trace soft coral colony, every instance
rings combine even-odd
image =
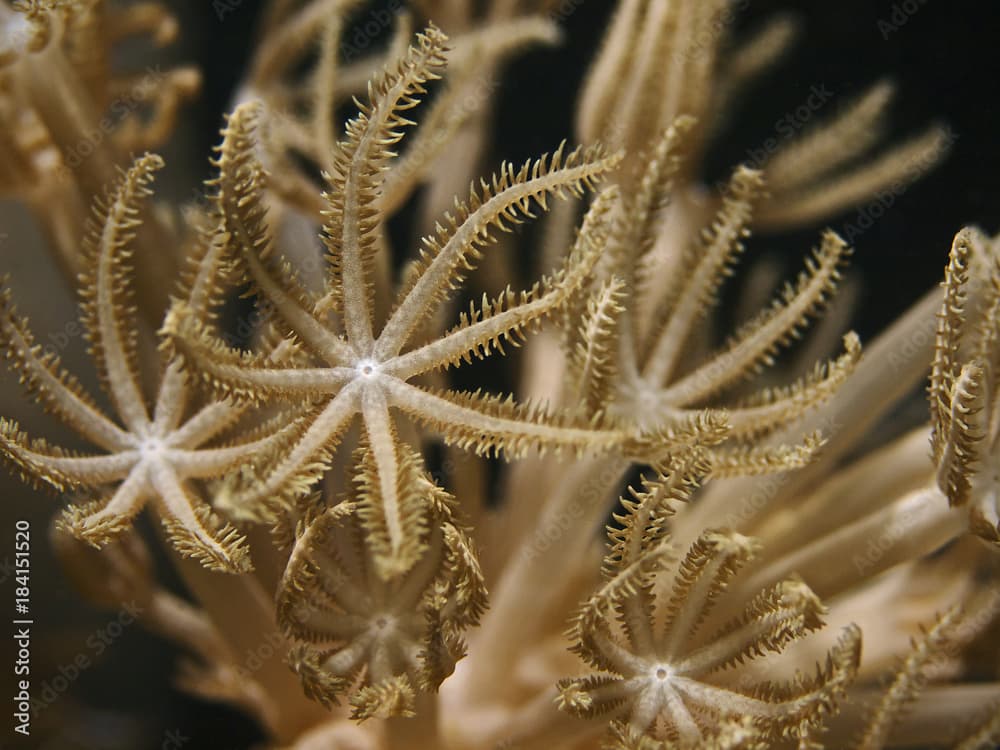
[[[865,349],[855,334],[805,328],[831,306],[851,249],[828,230],[795,276],[713,352],[713,309],[750,230],[812,223],[919,175],[947,146],[938,127],[887,148],[876,143],[890,89],[884,82],[712,192],[695,177],[708,140],[748,82],[775,62],[796,32],[784,17],[739,40],[727,32],[732,9],[723,0],[622,0],[581,93],[576,130],[582,142],[478,180],[471,170],[486,154],[491,91],[508,56],[560,36],[546,4],[419,3],[398,17],[387,50],[344,60],[342,38],[358,3],[275,0],[215,157],[205,203],[178,211],[155,201],[152,183],[163,159],[142,151],[162,143],[198,76],[185,68],[159,75],[97,144],[87,137],[134,82],[108,63],[119,40],[142,33],[166,43],[175,25],[159,6],[82,0],[1,5],[0,101],[3,192],[31,208],[79,292],[88,341],[105,397],[89,395],[16,312],[17,281],[4,281],[1,332],[9,361],[31,393],[93,448],[65,450],[2,419],[3,457],[21,478],[69,497],[54,526],[53,542],[85,594],[105,606],[138,599],[145,625],[191,652],[178,680],[186,691],[241,707],[258,721],[276,748],[989,747],[1000,738],[996,580],[1000,514],[997,486],[1000,247],[974,228],[957,234],[943,282]],[[929,372],[929,425],[860,452],[861,438]],[[157,583],[133,519],[148,506],[190,592],[184,599]],[[526,289],[512,289],[515,225],[545,215],[539,280]],[[465,384],[510,347],[524,347],[516,397]],[[218,311],[239,290],[256,305],[247,348],[237,348]],[[388,224],[406,205],[422,238],[405,248]],[[805,358],[779,357],[802,337]],[[354,115],[341,127],[336,117],[353,99]]]

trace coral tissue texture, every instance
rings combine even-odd
[[[119,61],[174,41],[181,29],[164,5],[93,0],[4,0],[0,6],[0,190],[37,224],[35,263],[52,263],[76,294],[89,360],[73,356],[18,310],[31,292],[13,267],[0,288],[0,336],[7,364],[41,413],[0,418],[0,454],[9,473],[35,488],[5,502],[50,504],[49,543],[83,597],[170,642],[179,652],[175,686],[221,712],[241,711],[260,728],[258,747],[292,750],[548,750],[694,748],[993,748],[1000,740],[1000,240],[968,226],[940,254],[943,281],[870,341],[842,328],[850,313],[851,236],[820,230],[786,280],[765,263],[740,263],[749,233],[807,227],[911,183],[948,155],[950,131],[930,124],[900,140],[881,137],[892,87],[883,81],[804,126],[712,187],[700,180],[708,149],[747,90],[795,43],[798,25],[785,15],[736,34],[727,0],[619,0],[578,96],[572,134],[525,162],[492,161],[493,96],[506,63],[529,48],[559,43],[561,10],[546,1],[417,2],[374,12],[355,0],[271,0],[196,200],[169,202],[156,185],[171,168],[159,154],[201,83],[194,67],[132,69]],[[32,731],[57,742],[81,720],[69,702],[44,704]],[[921,417],[905,432],[883,417],[922,388]],[[221,18],[237,6],[213,2]]]

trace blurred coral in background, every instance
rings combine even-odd
[[[4,267],[0,329],[8,366],[0,440],[6,471],[4,529],[31,528],[30,718],[9,739],[47,748],[241,747],[310,748],[990,748],[1000,741],[1000,410],[1000,240],[964,219],[995,220],[997,208],[964,178],[990,183],[998,150],[929,107],[893,119],[894,85],[862,55],[845,67],[866,84],[808,77],[824,13],[721,0],[622,0],[611,10],[549,0],[362,5],[358,0],[216,0],[202,9],[99,0],[26,0],[0,5],[0,254]],[[941,15],[915,1],[876,10],[865,35],[891,48]],[[917,198],[944,173],[968,188],[949,197],[974,203],[922,216]],[[223,125],[210,157],[195,112]],[[186,59],[199,42],[220,47],[201,71]],[[795,78],[792,94],[762,95],[777,76]],[[7,559],[3,580],[28,588]]]

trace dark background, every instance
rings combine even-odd
[[[857,240],[853,266],[874,282],[868,287],[858,325],[863,336],[874,333],[940,277],[953,234],[963,225],[975,223],[994,233],[1000,226],[1000,150],[994,146],[1000,115],[998,104],[997,3],[968,1],[912,0],[897,3],[850,0],[834,3],[751,0],[738,25],[749,30],[776,12],[790,12],[802,22],[802,32],[790,55],[747,95],[727,128],[720,132],[706,164],[707,176],[715,181],[775,131],[775,120],[803,102],[813,84],[822,84],[846,101],[885,76],[897,85],[890,118],[890,136],[899,139],[920,133],[933,122],[947,123],[958,136],[946,161],[896,199],[891,209]],[[524,159],[548,150],[572,132],[572,111],[581,79],[598,46],[612,5],[611,0],[585,0],[562,23],[567,32],[563,47],[526,53],[510,66],[499,96],[495,159]],[[195,114],[203,140],[197,145],[205,154],[216,139],[219,118],[249,51],[260,0],[243,0],[219,21],[208,3],[184,13],[192,44],[198,45],[205,77],[204,96]],[[816,241],[821,224],[790,235],[754,239],[750,252],[772,250],[795,260]],[[827,221],[835,229],[854,219],[854,210]],[[895,17],[907,20],[892,32],[878,25]]]
[[[991,233],[1000,228],[1000,153],[995,141],[1000,119],[997,103],[997,3],[935,0],[896,3],[849,0],[833,3],[756,0],[739,23],[747,28],[776,11],[794,11],[803,23],[803,32],[791,55],[749,94],[712,149],[705,173],[714,180],[773,132],[776,119],[803,101],[811,86],[820,82],[839,95],[852,96],[888,75],[898,85],[889,133],[896,138],[917,134],[934,121],[948,123],[958,135],[948,160],[903,194],[874,226],[857,239],[853,265],[865,283],[855,323],[865,340],[939,280],[953,235],[961,226],[975,222]],[[65,729],[46,748],[156,749],[175,730],[187,739],[184,749],[241,750],[260,738],[255,728],[235,713],[164,690],[177,664],[172,649],[135,628],[126,633],[100,666],[84,674],[52,711],[60,713]],[[562,48],[529,53],[511,66],[499,95],[495,159],[523,159],[547,150],[572,132],[571,112],[580,80],[597,47],[611,4],[605,0],[587,0],[566,20],[567,42]],[[236,81],[251,48],[259,2],[227,0],[233,8],[220,20],[210,1],[174,3],[182,22],[184,44],[181,58],[201,65],[205,79],[201,100],[186,116],[192,147],[207,158]],[[815,243],[820,225],[786,235],[753,238],[750,253],[774,252],[789,260],[789,269],[796,270],[803,251]],[[894,5],[916,10],[901,27],[886,36],[878,22],[892,19]],[[85,608],[63,584],[51,592],[35,592],[35,599],[50,595],[63,606]],[[827,222],[836,229],[853,218],[854,210]]]

